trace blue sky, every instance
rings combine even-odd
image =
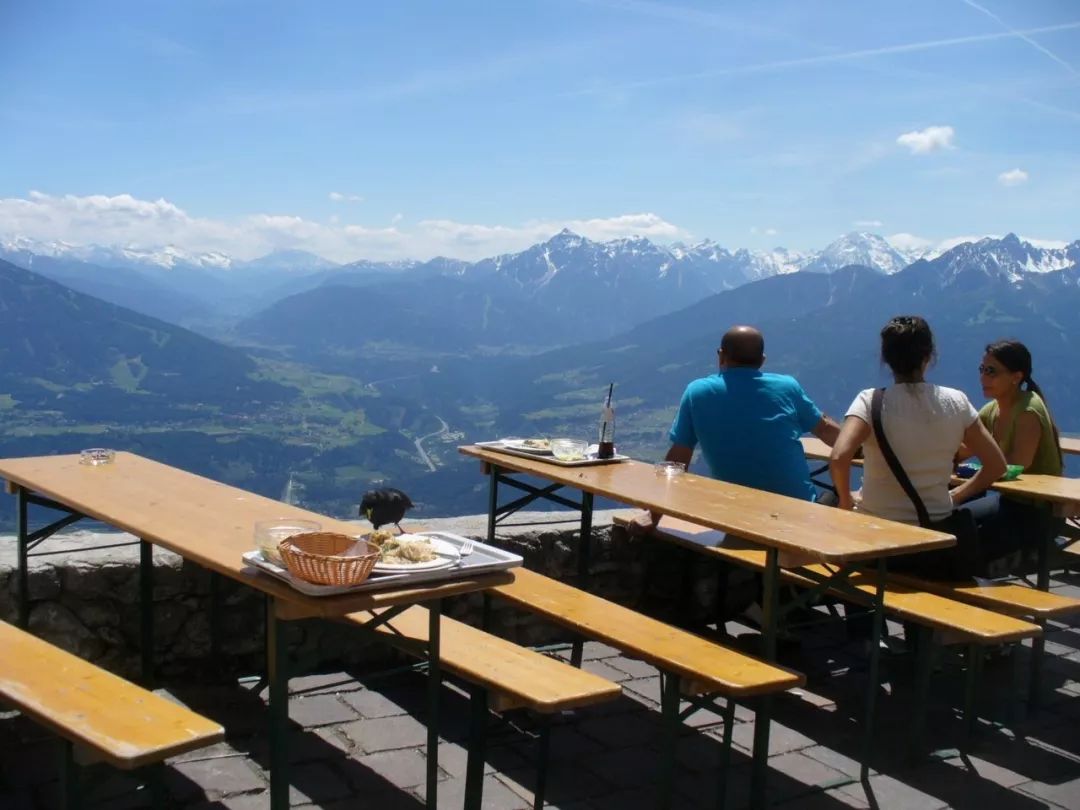
[[[833,0],[734,2],[559,0],[488,2],[62,2],[0,2],[0,236],[224,251],[247,257],[278,248],[307,248],[339,260],[448,254],[470,258],[521,248],[567,225],[596,239],[643,233],[660,241],[714,239],[729,247],[815,249],[850,229],[872,230],[905,241],[1012,232],[1049,241],[1080,238],[1080,3],[1069,0],[939,0],[899,3]]]

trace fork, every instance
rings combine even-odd
[[[464,558],[469,555],[474,551],[475,546],[473,541],[469,540],[463,543],[459,549],[459,555],[457,563],[457,567],[460,567],[464,565]]]

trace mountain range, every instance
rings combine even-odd
[[[0,451],[7,455],[78,450],[91,444],[122,447],[275,497],[288,488],[313,508],[343,515],[363,489],[380,480],[404,487],[427,515],[483,509],[482,482],[456,457],[455,444],[500,435],[592,435],[603,389],[615,381],[620,449],[645,459],[662,454],[672,413],[686,381],[714,370],[717,338],[733,322],[753,322],[766,332],[768,368],[796,374],[813,397],[832,414],[842,415],[856,391],[884,380],[877,354],[877,332],[888,317],[905,311],[925,315],[934,327],[940,353],[932,377],[978,397],[976,368],[985,342],[1010,335],[1024,340],[1035,352],[1036,374],[1064,431],[1080,430],[1080,370],[1073,362],[1080,339],[1080,241],[1059,249],[1041,249],[1012,235],[965,244],[911,263],[879,237],[853,234],[815,255],[733,253],[714,244],[662,247],[642,238],[599,243],[565,232],[525,251],[472,263],[444,259],[418,263],[296,266],[308,256],[278,257],[259,266],[142,268],[97,265],[85,260],[22,251],[22,266],[0,260],[0,407],[6,418]],[[217,314],[217,340],[145,312],[140,296],[158,297],[162,309],[200,308],[210,292],[222,299],[258,276],[279,280],[262,306]],[[186,276],[188,297],[169,275]]]

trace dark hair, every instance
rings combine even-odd
[[[1038,395],[1042,400],[1046,408],[1058,453],[1063,460],[1058,429],[1050,411],[1049,405],[1041,389],[1032,377],[1032,357],[1030,352],[1024,344],[1016,340],[1000,340],[987,345],[984,351],[1000,363],[1010,372],[1014,373],[1019,372],[1024,375],[1020,385],[1026,385],[1026,389]]]
[[[896,316],[889,321],[881,331],[881,358],[897,376],[907,376],[918,372],[924,363],[935,358],[935,347],[932,333],[926,320],[919,316]]]
[[[750,327],[733,327],[722,338],[720,348],[731,365],[745,367],[760,368],[764,361],[764,338],[760,332]]]

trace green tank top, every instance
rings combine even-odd
[[[1022,391],[1000,442],[1001,449],[1007,456],[1011,452],[1017,419],[1021,413],[1030,412],[1036,415],[1041,425],[1041,435],[1032,464],[1024,470],[1032,474],[1063,475],[1062,459],[1055,437],[1049,413],[1044,402],[1038,394],[1030,391]],[[992,399],[979,410],[979,418],[992,434],[1000,414],[998,403]]]

